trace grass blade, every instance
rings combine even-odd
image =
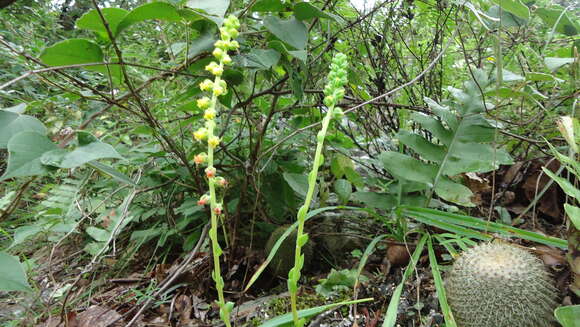
[[[426,233],[420,240],[403,275],[403,277],[400,283],[395,290],[390,300],[382,327],[391,327],[395,326],[396,322],[398,307],[401,294],[406,280],[413,272],[423,250],[428,235]]]
[[[514,236],[531,241],[551,246],[567,249],[567,241],[554,237],[544,235],[530,231],[494,222],[491,222],[473,217],[445,212],[433,209],[408,206],[401,206],[398,208],[401,214],[427,224],[441,228],[459,234],[474,238],[478,238],[484,240],[489,240],[491,236],[474,230],[481,230],[490,233],[496,233],[508,236]]]
[[[359,263],[356,276],[354,287],[355,293],[358,286],[359,281],[359,277],[367,261],[370,256],[374,251],[376,245],[379,241],[388,236],[389,235],[380,235],[376,237],[375,237],[367,247],[364,252]]]
[[[447,300],[446,293],[441,275],[433,247],[432,239],[429,235],[428,242],[428,247],[429,259],[432,272],[436,289],[436,292],[442,312],[444,316],[445,322],[446,327],[457,327],[457,325],[450,309]]]

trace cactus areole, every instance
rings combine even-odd
[[[553,319],[553,311],[557,304],[556,300],[557,294],[552,282],[550,274],[546,271],[542,262],[532,254],[525,250],[507,244],[491,243],[477,246],[467,251],[458,258],[445,281],[445,287],[452,312],[459,327],[536,327],[551,326]]]

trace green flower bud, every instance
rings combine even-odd
[[[209,108],[210,104],[211,104],[211,100],[207,97],[203,97],[197,100],[197,106],[201,109],[205,109]]]
[[[208,79],[206,79],[198,85],[202,91],[210,91],[213,87],[214,82]]]
[[[328,107],[333,107],[335,104],[335,98],[331,95],[329,95],[324,98],[324,104]]]
[[[333,110],[332,114],[334,119],[338,119],[336,120],[342,119],[342,118],[344,115],[343,110],[339,107],[335,107]]]
[[[236,40],[232,40],[229,45],[229,49],[232,50],[238,49],[240,45],[239,44]]]
[[[222,59],[222,63],[226,65],[230,65],[232,63],[232,59],[231,58],[228,54],[224,54],[223,58]]]
[[[217,46],[217,42],[224,42],[222,41],[221,40],[216,42],[216,47],[212,53],[212,54],[216,59],[221,60],[225,52],[222,48]]]

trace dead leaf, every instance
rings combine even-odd
[[[186,295],[182,294],[177,297],[175,303],[175,310],[176,314],[179,318],[178,327],[185,327],[192,326],[193,323],[191,319],[192,307],[192,302],[190,297]]]
[[[541,169],[544,164],[543,160],[535,160],[529,170],[530,174],[525,177],[525,181],[522,187],[529,202],[533,201],[538,194],[551,181],[550,177],[543,173]],[[560,201],[559,201],[557,184],[553,183],[539,200],[537,204],[538,210],[544,214],[552,218],[554,222],[559,222],[562,214]],[[559,168],[560,165],[557,161],[553,160],[547,164],[547,168],[553,172],[556,172]]]
[[[535,251],[542,261],[553,270],[558,271],[562,270],[566,265],[566,259],[564,254],[562,250],[547,246],[541,245],[535,248]]]
[[[120,326],[124,326],[125,322],[122,320],[122,316],[115,311],[98,305],[93,305],[83,312],[77,315],[78,327],[97,327]]]

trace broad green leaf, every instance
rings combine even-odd
[[[252,49],[248,54],[244,55],[239,58],[241,66],[246,68],[260,70],[264,70],[269,69],[273,66],[277,64],[281,56],[279,52],[275,50],[271,49]]]
[[[308,53],[306,50],[288,50],[284,43],[278,40],[275,40],[268,42],[268,47],[269,47],[276,50],[281,53],[286,54],[287,54],[300,60],[304,62],[306,62]]]
[[[28,105],[25,103],[21,103],[14,106],[2,109],[1,110],[10,112],[18,114],[23,114],[25,111]]]
[[[556,81],[560,82],[564,80],[559,79],[554,76],[550,74],[538,72],[527,72],[525,78],[526,76],[526,80],[535,81]]]
[[[506,82],[521,81],[525,79],[524,77],[520,75],[510,71],[506,69],[503,69],[502,72],[503,81]]]
[[[345,174],[345,170],[348,166],[348,168],[353,168],[354,170],[354,164],[352,160],[348,157],[340,153],[337,153],[332,157],[331,162],[331,171],[334,176],[338,179],[342,178]]]
[[[565,211],[568,216],[570,220],[576,228],[578,230],[580,230],[580,208],[577,207],[566,203],[567,204],[564,204]]]
[[[433,161],[439,163],[444,159],[445,155],[445,147],[438,145],[436,145],[428,141],[422,136],[410,132],[405,130],[400,130],[396,136],[399,141],[403,144],[409,147],[424,158],[428,160]]]
[[[505,10],[500,10],[500,7],[496,5],[489,8],[486,14],[491,17],[496,19],[501,20],[501,27],[521,27],[527,24],[528,20],[520,18],[513,14]],[[500,26],[500,22],[496,21],[488,20],[488,26],[496,28]]]
[[[446,177],[442,176],[437,183],[434,190],[437,195],[443,199],[463,206],[470,207],[476,206],[470,200],[473,194],[469,188]]]
[[[437,120],[432,117],[426,115],[422,113],[415,113],[411,115],[411,119],[419,123],[422,127],[430,132],[442,143],[448,146],[451,142],[452,137],[452,133],[448,130]]]
[[[181,16],[177,9],[171,4],[164,2],[151,2],[137,7],[129,12],[118,25],[117,30],[117,34],[134,24],[148,20],[159,20],[171,22],[177,22],[181,20]]]
[[[216,40],[214,34],[210,31],[206,31],[198,37],[192,41],[188,51],[188,58],[192,58],[198,55],[203,52],[212,50],[214,46]]]
[[[559,323],[564,327],[580,327],[580,305],[571,305],[559,307],[555,309],[554,314]]]
[[[319,306],[307,309],[299,310],[298,315],[299,318],[306,318],[314,316],[339,306],[367,302],[372,300],[372,298],[367,298],[356,300],[346,301]],[[273,318],[263,323],[260,327],[289,327],[294,326],[292,313],[288,313]]]
[[[380,158],[383,164],[383,168],[396,177],[405,179],[411,181],[419,182],[432,185],[437,172],[437,167],[434,165],[424,163],[407,155],[396,152],[382,152]]]
[[[336,20],[335,16],[330,14],[326,13],[313,5],[307,2],[299,2],[294,7],[294,15],[297,19],[302,20],[306,20],[311,19],[316,17],[321,18],[328,18]]]
[[[109,240],[111,234],[112,233],[106,230],[91,226],[90,226],[85,229],[85,232],[95,240],[99,242],[105,242]]]
[[[257,12],[278,12],[283,10],[285,6],[284,5],[281,0],[258,0],[251,8],[252,11]]]
[[[185,4],[190,8],[203,11],[203,13],[208,14],[205,17],[215,22],[218,26],[222,24],[225,14],[230,4],[230,0],[190,0]]]
[[[508,99],[515,99],[524,98],[529,100],[534,101],[534,99],[531,94],[528,93],[520,90],[504,86],[501,86],[503,87],[496,88],[485,92],[485,95],[490,96],[494,96],[503,98]]]
[[[43,123],[34,117],[4,110],[0,110],[0,149],[6,149],[9,139],[18,133],[25,131],[29,131],[36,132],[46,136],[47,130]]]
[[[107,244],[108,243],[102,242],[90,242],[82,249],[93,256],[96,256],[104,251],[104,249]]]
[[[567,64],[570,64],[574,62],[574,58],[566,58],[550,57],[546,57],[545,59],[544,57],[544,62],[548,68],[552,71],[556,71],[559,68]]]
[[[50,66],[58,66],[91,63],[102,63],[104,56],[100,46],[88,40],[82,39],[68,39],[70,40],[61,41],[46,49],[41,53],[40,58],[42,62]],[[122,72],[118,65],[107,65],[96,65],[84,66],[81,68],[98,72],[111,77],[116,84],[122,82]],[[116,60],[112,59],[113,63]]]
[[[308,41],[308,31],[304,23],[294,18],[284,20],[275,16],[269,16],[264,19],[264,26],[274,35],[284,42],[298,50],[304,50]]]
[[[94,160],[109,158],[123,159],[122,157],[111,145],[101,142],[88,133],[82,132],[78,132],[79,146],[70,152],[63,149],[57,149],[44,153],[41,158],[41,164],[62,168],[75,168]]]
[[[191,23],[191,22],[195,22],[200,20],[204,20],[208,19],[198,12],[190,8],[185,7],[177,10],[182,19]]]
[[[492,142],[494,139],[495,130],[489,122],[482,115],[476,114],[466,116],[462,119],[457,129],[454,131],[455,133],[456,142],[464,142],[462,143],[471,142],[477,143],[488,142]]]
[[[307,193],[308,189],[308,178],[306,174],[288,173],[284,173],[283,176],[285,180],[295,192],[299,194],[300,196],[305,197]]]
[[[11,243],[10,248],[22,243],[27,239],[37,234],[43,230],[42,226],[36,225],[25,225],[20,227],[19,227],[14,230],[14,235],[12,245]]]
[[[574,36],[578,34],[580,29],[577,19],[573,21],[567,12],[563,12],[565,8],[557,7],[552,8],[538,8],[534,13],[541,18],[548,28],[552,29],[557,22],[559,23],[556,26],[555,31],[568,36]]]
[[[99,171],[100,172],[110,176],[114,179],[118,181],[129,185],[136,186],[138,185],[130,179],[130,178],[123,174],[119,172],[113,168],[109,166],[96,161],[92,161],[94,162],[90,162],[86,163],[87,165],[88,166]]]
[[[363,203],[368,207],[386,210],[390,210],[397,205],[396,199],[394,195],[383,193],[372,192],[364,191],[359,191],[352,194],[352,199],[359,202]]]
[[[424,101],[428,104],[429,108],[440,118],[440,120],[447,124],[446,128],[450,130],[456,130],[459,124],[457,114],[451,110],[449,106],[439,104],[433,100],[427,97],[424,97]]]
[[[341,204],[346,204],[348,201],[352,192],[352,184],[348,181],[344,179],[337,179],[334,183],[334,190],[338,197]]]
[[[348,288],[353,288],[357,284],[357,280],[360,275],[354,269],[350,269],[337,270],[332,268],[330,273],[328,273],[327,278],[321,279],[315,289],[316,293],[325,297],[329,297],[337,294],[336,290]],[[362,277],[363,281],[368,280],[368,278],[363,275]]]
[[[520,18],[528,20],[530,16],[530,13],[529,8],[525,5],[519,0],[492,0],[497,4],[504,10],[515,15]]]
[[[244,81],[244,74],[241,70],[235,69],[231,68],[233,69],[226,69],[223,73],[222,78],[231,86],[241,85]]]
[[[344,170],[345,176],[348,181],[349,181],[358,188],[360,188],[364,186],[364,182],[362,176],[352,167],[345,167]]]
[[[501,165],[506,165],[514,163],[511,157],[504,149],[495,149],[492,145],[477,143],[467,143],[457,142],[453,147],[452,151],[448,156],[448,160],[443,169],[443,173],[450,176],[454,176],[466,172],[487,172],[497,169]]]
[[[7,146],[9,154],[8,163],[6,170],[0,181],[15,177],[43,175],[49,171],[48,167],[41,164],[40,157],[46,152],[56,149],[56,145],[46,136],[36,132],[26,131],[17,134],[10,139]]]
[[[41,61],[47,65],[52,66],[58,66],[91,63],[98,63],[103,62],[103,53],[99,45],[88,40],[82,39],[69,39],[57,43],[45,49],[40,56]],[[100,71],[105,67],[99,66],[88,66],[83,68]]]
[[[86,13],[82,16],[76,21],[76,27],[80,29],[90,30],[97,33],[107,39],[108,39],[108,34],[106,29],[97,10],[93,9]],[[119,8],[102,8],[101,11],[114,37],[117,35],[117,28],[119,24],[124,18],[128,14],[127,10]]]
[[[550,177],[555,181],[558,183],[558,184],[567,195],[574,198],[578,201],[580,201],[580,189],[576,188],[570,181],[562,177],[558,176],[555,175],[555,173],[548,169],[542,166],[542,170]]]
[[[22,291],[31,292],[32,290],[29,285],[27,279],[25,272],[18,258],[10,255],[4,252],[0,252],[0,291]]]

